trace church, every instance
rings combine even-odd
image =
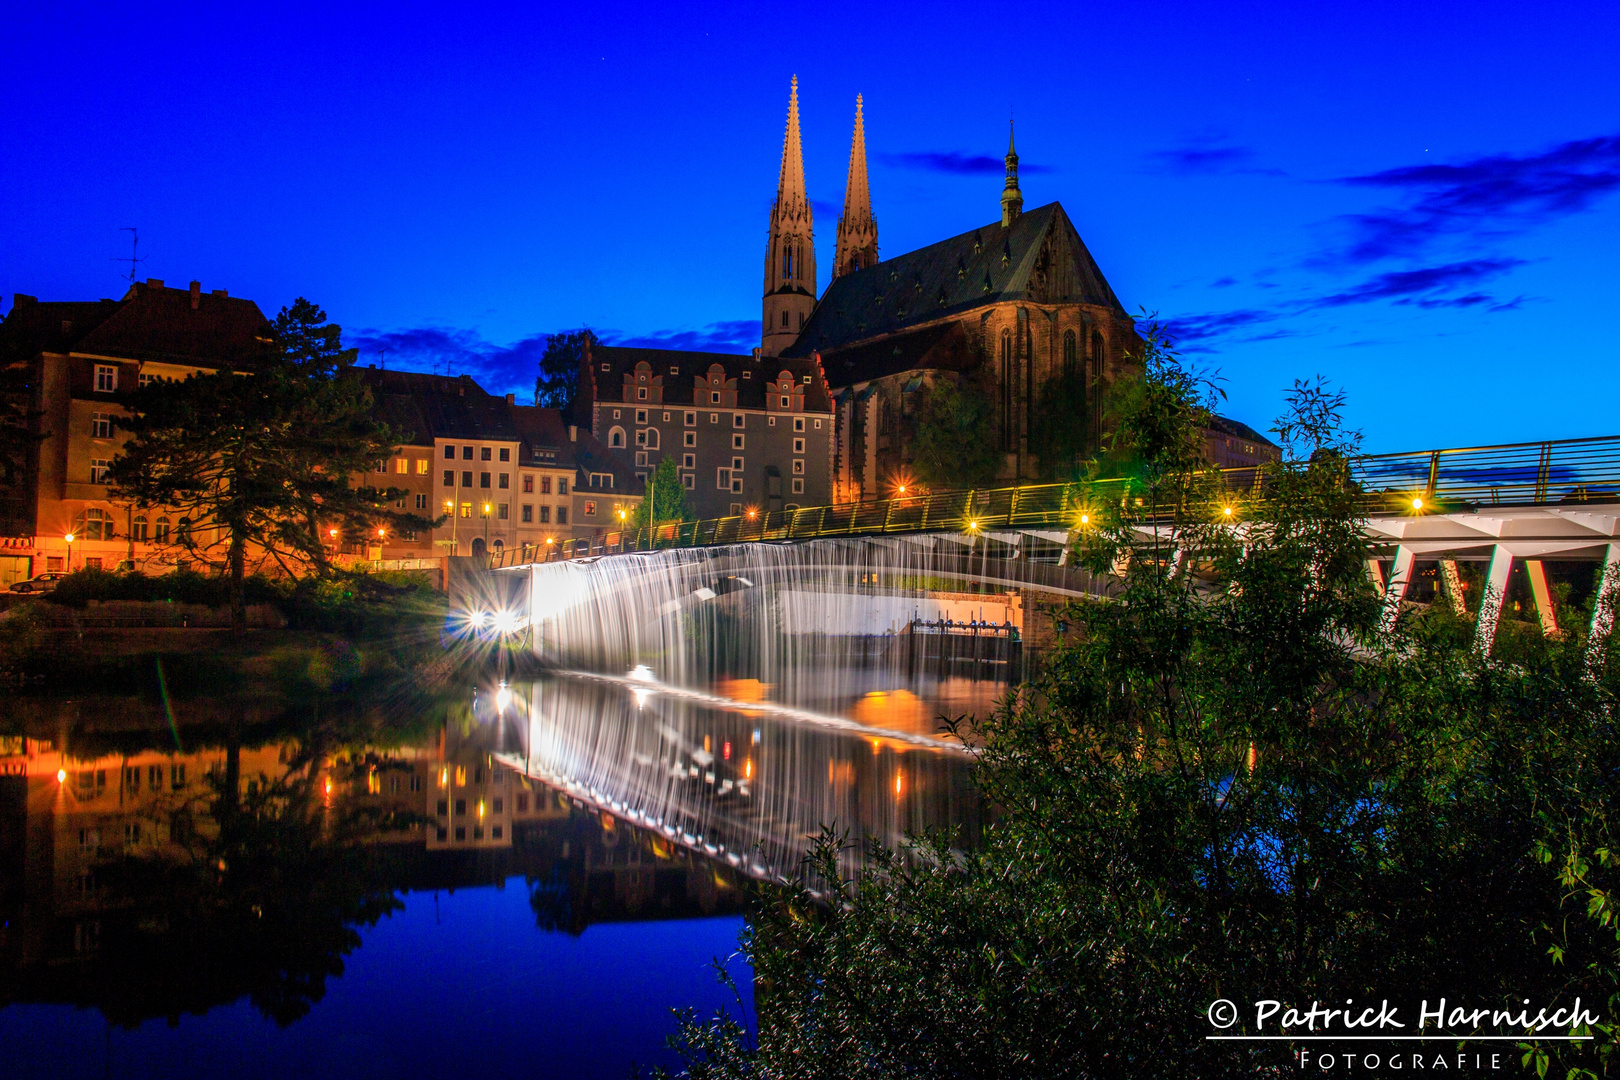
[[[880,497],[910,474],[912,420],[924,388],[945,378],[990,399],[1000,485],[1038,479],[1043,474],[1031,442],[1037,403],[1048,381],[1062,373],[1078,376],[1084,393],[1080,419],[1088,447],[1103,436],[1103,393],[1118,380],[1139,377],[1140,337],[1060,202],[1025,210],[1011,129],[997,219],[922,248],[884,261],[869,188],[862,99],[857,95],[846,188],[829,286],[819,296],[812,206],[806,189],[796,76],[791,86],[776,196],[770,217],[764,267],[761,344],[752,356],[593,346],[582,370],[581,394],[595,435],[609,445],[634,452],[638,469],[652,470],[669,448],[678,447],[680,476],[700,517]],[[794,430],[773,431],[780,415]]]

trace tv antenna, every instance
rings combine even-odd
[[[128,279],[132,284],[136,281],[137,265],[145,260],[138,257],[138,233],[136,227],[123,227],[118,231],[129,231],[132,235],[132,253],[129,258],[115,257],[109,261],[129,262],[130,266]]]

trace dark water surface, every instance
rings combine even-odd
[[[861,693],[841,725],[772,705],[770,687],[739,681],[702,694],[637,686],[634,679],[557,677],[500,688],[493,678],[445,688],[431,704],[382,687],[278,705],[128,699],[35,701],[3,710],[0,744],[0,1075],[57,1077],[510,1075],[620,1078],[667,1057],[672,1008],[752,1010],[750,973],[735,953],[750,880],[788,875],[822,823],[896,843],[908,832],[950,825],[972,837],[978,817],[965,755],[923,737],[935,706],[903,686]],[[711,961],[728,958],[741,1000],[717,981]]]

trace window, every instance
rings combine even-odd
[[[425,510],[428,506],[428,495],[425,493],[416,493],[414,497],[414,508],[418,510]]]
[[[646,400],[648,396],[648,392],[645,386],[637,387],[637,396],[638,400]]]
[[[185,786],[187,768],[184,763],[171,763],[170,768],[170,779],[171,787],[177,789]]]
[[[565,506],[559,506],[557,509],[557,524],[567,524],[568,520],[568,508]]]
[[[636,446],[646,446],[647,430],[643,429],[636,432]]]
[[[508,520],[509,516],[509,504],[503,502],[498,504],[497,509],[497,520]]]
[[[539,519],[540,523],[549,523],[551,519],[551,507],[548,505],[541,505],[539,508]]]
[[[602,487],[610,489],[614,487],[614,478],[612,474],[608,473],[590,473],[590,485],[594,487]]]
[[[98,412],[93,414],[91,428],[91,437],[98,439],[107,439],[112,437],[112,426],[110,414]]]
[[[731,491],[731,470],[727,468],[718,468],[716,476],[716,486],[718,490]]]
[[[743,489],[743,481],[741,475],[733,474],[731,491],[734,493],[741,493]]]
[[[696,431],[685,431],[683,434],[683,445],[689,447],[696,447]]]
[[[711,392],[711,404],[720,404],[720,392]]]
[[[442,485],[448,487],[455,487],[455,474],[454,470],[444,470],[442,478]]]
[[[405,458],[397,458],[395,461],[395,473],[402,475],[407,474],[409,470],[409,461]]]
[[[145,514],[135,515],[131,522],[130,531],[130,539],[139,542],[146,542],[148,532],[148,520]]]
[[[461,474],[461,486],[465,488],[469,488],[473,486],[473,473],[470,471],[463,471]]]
[[[734,502],[729,505],[729,514],[732,516],[740,516],[742,509],[742,504]]]
[[[660,432],[658,428],[654,427],[646,429],[645,435],[646,435],[645,445],[650,449],[657,449],[660,445]]]
[[[613,419],[621,419],[621,410],[617,409],[612,410],[612,415]]]
[[[1063,346],[1063,366],[1062,371],[1063,375],[1072,377],[1077,372],[1077,339],[1074,330],[1069,330],[1064,333]]]
[[[593,501],[586,501],[584,504],[583,511],[584,515],[590,517],[596,515],[596,503]]]
[[[745,448],[745,435],[741,433],[734,433],[732,443],[732,449],[740,450]]]
[[[803,459],[794,459],[792,465],[792,472],[797,475],[803,475],[805,471],[805,463]]]
[[[751,380],[751,371],[744,370],[741,377],[746,380]]]
[[[181,517],[176,524],[176,541],[185,544],[188,540],[192,523],[190,517]]]
[[[733,413],[733,424],[734,428],[743,428],[745,425],[745,414],[741,413]]]
[[[415,474],[424,476],[429,473],[429,460],[426,458],[419,458],[415,460]]]
[[[498,488],[502,490],[507,490],[510,486],[510,475],[504,472],[498,475]]]
[[[523,504],[521,507],[521,513],[520,520],[524,523],[533,523],[533,506],[530,504]]]
[[[790,398],[786,396],[782,396],[780,399],[780,408],[785,409],[790,409]]]
[[[687,411],[684,415],[684,422],[687,427],[696,425],[696,412],[692,411]]]
[[[472,519],[472,504],[469,502],[461,502],[459,508],[459,516],[463,519]]]
[[[646,424],[648,415],[647,410],[643,409],[636,410],[636,424]]]
[[[609,446],[612,448],[623,448],[625,445],[625,431],[620,427],[615,426],[610,430],[609,437]]]
[[[648,466],[648,456],[645,450],[635,452],[635,465],[640,466]]]
[[[796,417],[794,420],[794,432],[801,432],[805,431],[805,421],[803,417]],[[819,427],[819,421],[817,426]]]
[[[695,474],[691,473],[687,473],[682,475],[682,482],[684,487],[689,490],[695,490]]]
[[[711,424],[718,424],[718,413],[710,413],[710,420]]]
[[[510,448],[499,448],[498,460],[502,462],[509,462],[511,459],[511,453]]]
[[[473,460],[474,447],[470,446],[462,446],[462,460],[468,461]]]
[[[807,385],[811,384],[812,380],[812,376],[807,374],[802,377],[802,382]]]
[[[689,454],[683,454],[682,465],[683,468],[695,468],[695,454]]]
[[[480,461],[490,461],[492,458],[492,449],[487,446],[480,448]]]
[[[111,393],[117,391],[117,382],[118,370],[116,366],[108,365],[96,365],[94,375],[94,388],[96,392]]]
[[[814,421],[814,425],[816,430],[820,430],[822,426],[822,420],[818,418]]]
[[[534,476],[525,474],[522,478],[522,491],[526,494],[532,494],[534,491]]]
[[[542,494],[550,494],[552,490],[552,481],[551,477],[547,476],[541,478],[541,483],[540,490]]]
[[[663,422],[668,423],[671,421],[671,413],[667,411],[663,413]]]
[[[769,416],[767,421],[768,425],[772,427],[776,426],[776,417],[773,415]]]
[[[154,541],[159,544],[165,544],[169,542],[170,532],[170,520],[165,516],[160,516],[156,521],[154,528]]]
[[[792,493],[796,494],[800,494],[804,493],[804,479],[796,477],[792,481]]]
[[[797,438],[793,440],[793,454],[801,454],[805,453],[805,440],[801,438]]]
[[[569,482],[567,478],[558,478],[558,495],[565,496],[568,494],[568,484]]]
[[[451,445],[446,445],[444,448],[444,458],[452,460],[455,458],[455,447]]]
[[[90,482],[94,484],[103,484],[107,482],[107,478],[111,463],[109,459],[90,459]]]
[[[482,489],[491,489],[491,473],[482,471],[479,475],[479,487]]]

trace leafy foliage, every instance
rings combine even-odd
[[[943,488],[983,486],[994,481],[1002,464],[1002,456],[998,451],[992,404],[993,396],[983,387],[962,387],[946,373],[940,373],[919,393],[912,444],[915,478],[925,484]]]
[[[373,535],[376,529],[421,530],[434,523],[391,507],[408,494],[401,489],[351,485],[350,478],[367,474],[395,450],[397,435],[372,418],[370,392],[350,371],[355,353],[340,348],[340,332],[313,303],[300,299],[280,312],[272,327],[276,352],[254,372],[199,374],[178,383],[154,382],[133,394],[134,415],[116,422],[133,436],[111,466],[112,497],[142,506],[161,506],[183,516],[173,539],[191,556],[227,570],[232,586],[233,613],[242,614],[247,559],[261,556],[288,572],[327,569],[325,543],[333,529],[348,540]]]
[[[647,494],[632,510],[626,521],[632,527],[645,527],[649,525],[692,520],[695,514],[686,490],[681,481],[673,455],[665,455],[649,478]]]
[[[597,344],[597,338],[590,329],[582,329],[549,335],[545,348],[538,362],[534,404],[541,407],[567,409],[571,408],[587,346]]]
[[[1356,438],[1339,425],[1339,398],[1318,384],[1298,383],[1280,427],[1290,451],[1234,525],[1217,509],[1234,501],[1203,472],[1197,439],[1213,388],[1163,350],[1150,359],[1139,405],[1122,419],[1115,448],[1134,461],[1130,496],[1097,507],[1073,554],[1093,571],[1125,567],[1119,602],[1077,602],[1064,614],[1072,630],[1034,679],[982,722],[949,725],[979,746],[976,783],[1001,813],[978,851],[955,851],[946,837],[918,838],[904,853],[871,848],[859,881],[839,873],[840,836],[823,835],[797,884],[765,888],[742,945],[757,972],[758,1046],[735,1018],[685,1019],[677,1043],[691,1077],[1248,1076],[1295,1070],[1286,1045],[1209,1042],[1205,1008],[1219,997],[1244,1005],[1262,999],[1399,1002],[1409,1024],[1424,997],[1494,1008],[1521,1001],[1608,1003],[1595,1046],[1525,1042],[1528,1065],[1589,1076],[1615,1061],[1619,955],[1613,899],[1620,876],[1611,825],[1620,757],[1613,712],[1620,671],[1615,649],[1590,677],[1580,641],[1530,639],[1514,662],[1480,657],[1466,622],[1448,614],[1406,616],[1391,635],[1377,633],[1380,605],[1364,573],[1367,545],[1345,459]]]

